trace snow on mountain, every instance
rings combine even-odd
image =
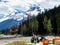
[[[8,20],[10,18],[6,17],[5,18],[1,18],[0,21],[0,23],[4,21],[4,20]]]
[[[19,21],[24,19],[24,21],[27,17],[28,19],[28,16],[23,14],[24,13],[19,13],[15,15],[13,19]]]
[[[41,8],[39,7],[40,5],[37,4],[37,2],[35,3],[36,0],[35,1],[33,0],[30,1],[28,0],[27,2],[26,0],[0,0],[0,14],[3,14],[4,16],[2,18],[5,18],[5,17],[11,17],[14,18],[16,14],[18,16],[17,14],[19,13],[20,16],[20,13],[23,13],[23,15],[27,15],[27,12],[29,12],[30,13],[30,11],[33,12],[32,14],[33,16],[34,12],[38,12],[38,8]],[[2,22],[2,20],[0,22]],[[29,2],[28,1],[29,1]],[[37,14],[37,13],[36,13]],[[1,16],[0,16],[1,17]],[[5,20],[4,20],[5,21]]]
[[[0,29],[5,29],[5,27],[2,28],[2,25],[6,26],[8,28],[8,27],[11,27],[11,25],[13,26],[13,24],[17,25],[17,23],[16,22],[20,22],[20,21],[27,20],[28,16],[29,15],[32,16],[32,15],[35,15],[36,16],[38,13],[41,13],[42,11],[44,11],[44,8],[49,9],[49,8],[53,8],[54,6],[57,6],[60,5],[60,1],[59,0],[57,1],[56,0],[54,1],[54,0],[49,0],[49,1],[48,0],[0,0]],[[8,21],[12,23],[8,23]],[[5,22],[7,22],[5,23]],[[10,24],[12,24],[10,25]],[[6,25],[5,25],[6,24]]]

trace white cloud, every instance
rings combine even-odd
[[[51,6],[52,7],[60,5],[60,1],[50,1],[49,3]]]
[[[46,0],[42,1],[39,3],[42,8],[50,9],[48,8],[52,9],[50,8],[54,8],[54,6],[56,6],[60,5],[60,0]]]
[[[41,7],[42,11],[45,11],[42,9],[46,8],[49,9],[50,8],[54,8],[52,7],[60,5],[60,0],[2,0],[2,2],[0,2],[0,14],[3,14],[4,16],[4,18],[8,16],[8,18],[10,13],[11,15],[10,14],[11,18],[13,14],[14,15],[15,15],[16,10],[14,9],[18,9],[19,11],[25,11],[25,12],[30,9],[30,6],[32,6],[34,4],[40,7]],[[36,14],[38,13],[36,9],[33,11],[32,10],[32,15],[34,14],[38,15]],[[19,17],[21,15],[20,13]],[[0,20],[4,20],[2,19],[0,19]],[[3,2],[6,1],[8,2]],[[32,5],[30,5],[31,3]],[[24,13],[23,15],[25,15]],[[14,17],[13,15],[13,19]],[[22,12],[22,13],[23,13],[24,12]],[[17,16],[18,16],[18,15],[17,14]]]
[[[3,1],[2,3],[1,1],[0,6],[0,13],[5,12],[3,13],[8,12],[8,7],[6,7],[6,6]]]

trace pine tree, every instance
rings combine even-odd
[[[51,33],[52,32],[52,28],[51,21],[49,18],[47,25],[47,32]]]
[[[25,24],[22,26],[23,35],[24,34],[26,34],[27,30],[27,28]]]

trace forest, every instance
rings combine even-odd
[[[30,16],[28,16],[28,21],[27,19],[24,23],[23,21],[23,24],[18,26],[15,28],[13,28],[18,30],[17,33],[18,34],[26,35],[29,36],[33,34],[33,33],[41,35],[50,35],[48,34],[55,35],[60,35],[60,6],[56,7],[56,6],[52,9],[48,9],[50,10],[45,9],[45,11],[41,13],[37,13],[39,14],[36,16],[33,15],[32,17]]]

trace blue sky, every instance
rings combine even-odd
[[[21,14],[24,15],[25,15],[23,12],[27,12],[27,10],[30,10],[30,7],[37,6],[38,7],[39,5],[40,9],[42,9],[43,12],[44,8],[49,9],[50,7],[50,9],[54,7],[55,6],[56,6],[60,5],[60,0],[0,0],[0,22],[4,21],[5,20],[13,18],[15,19],[19,19],[20,16],[20,18],[22,17],[23,18],[23,16],[21,16]],[[37,9],[33,10],[35,11],[31,11],[32,13],[31,12],[32,15],[35,14],[37,15],[38,11],[37,13]],[[17,12],[16,9],[20,11],[23,11],[20,13],[19,14],[19,15],[14,13]],[[17,15],[18,18],[15,18]],[[30,13],[29,11],[28,13]],[[28,16],[24,16],[26,17]]]

